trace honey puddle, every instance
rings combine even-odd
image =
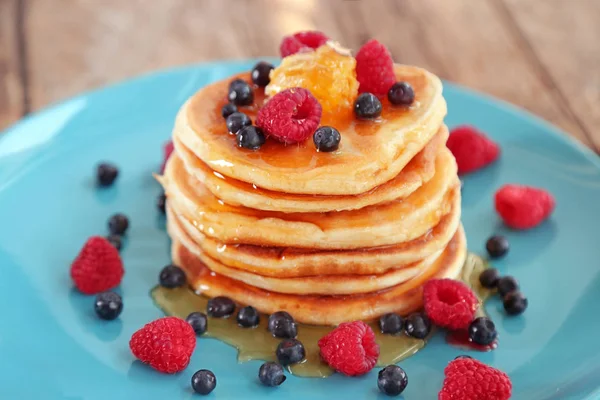
[[[260,324],[254,328],[243,328],[238,326],[234,314],[228,318],[208,318],[208,328],[205,334],[198,338],[216,338],[238,349],[238,362],[244,362],[254,360],[276,361],[275,350],[281,339],[273,337],[267,329],[268,315],[261,315]],[[326,377],[335,372],[321,361],[319,354],[318,340],[332,330],[333,327],[298,324],[298,338],[303,344],[306,351],[306,358],[303,362],[289,367],[291,373],[298,376],[311,377]],[[158,286],[151,291],[151,295],[154,301],[166,314],[184,319],[193,311],[206,312],[208,298],[197,294],[187,287],[183,288],[169,289]],[[383,366],[396,363],[414,354],[425,346],[427,339],[423,340],[411,338],[403,334],[395,335],[382,334],[379,330],[377,321],[372,321],[370,325],[375,333],[377,342],[380,346],[380,355],[377,366]],[[487,267],[487,263],[476,255],[469,253],[459,278],[472,288],[482,303],[491,295],[491,291],[480,286],[478,278],[480,273]],[[481,313],[484,307],[480,307]]]

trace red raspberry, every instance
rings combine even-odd
[[[424,285],[423,294],[424,308],[427,315],[432,322],[439,326],[455,330],[462,329],[466,329],[472,321],[479,305],[479,301],[469,287],[462,282],[450,279],[434,279],[429,281]]]
[[[163,145],[163,162],[161,168],[161,173],[163,173],[166,165],[166,163],[172,153],[174,149],[174,145],[172,141],[169,141]]]
[[[284,143],[294,143],[303,141],[312,136],[319,125],[322,113],[322,107],[316,98],[311,94],[309,90],[302,88],[292,88],[281,91],[274,96],[259,110],[256,121],[256,125],[264,130],[266,134]]]
[[[300,31],[291,36],[284,36],[280,45],[280,52],[282,57],[284,57],[303,51],[317,48],[325,44],[329,39],[325,34],[319,31]]]
[[[196,345],[196,336],[194,331],[190,324],[183,320],[175,317],[163,317],[147,324],[132,335],[129,344],[131,350],[134,356],[144,363],[148,364],[153,368],[160,372],[172,374],[184,370],[190,362],[190,358]]]
[[[98,236],[94,236],[89,238],[72,264],[70,270],[70,274],[73,281],[78,290],[85,294],[96,294],[113,288],[119,285],[124,274],[123,264],[117,249],[105,238]]]
[[[391,55],[387,48],[375,39],[374,39],[369,41],[361,47],[356,55],[356,74],[359,85],[359,93],[369,92],[380,98],[385,97],[389,89],[396,81],[394,70],[394,63]]]
[[[505,224],[514,229],[527,229],[535,227],[549,217],[553,211],[555,206],[555,201],[552,195],[545,190],[526,186],[512,184],[508,184],[500,188],[495,195],[495,207]]]
[[[445,378],[442,389],[438,395],[438,400],[508,400],[511,396],[512,388],[512,384],[509,377],[503,372],[484,364],[477,360],[470,358],[459,358],[449,363],[444,370]]]
[[[355,376],[364,374],[370,371],[376,364],[380,352],[379,346],[376,342],[374,333],[370,326],[361,321],[355,321],[341,324],[328,334],[319,340],[320,354],[322,359],[331,367],[337,371],[349,376]]]
[[[447,142],[447,146],[453,154],[457,162],[459,174],[465,174],[482,168],[492,163],[499,157],[500,149],[498,145],[490,139],[483,133],[471,126],[461,126],[452,130]]]

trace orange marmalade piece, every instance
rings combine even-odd
[[[323,116],[333,116],[338,113],[350,111],[358,94],[358,84],[355,71],[356,61],[349,51],[332,42],[328,42],[314,51],[299,53],[283,58],[280,66],[270,72],[270,83],[265,89],[266,95],[270,97],[285,89],[293,87],[301,87],[309,90],[319,101],[323,109]]]

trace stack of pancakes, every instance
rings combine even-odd
[[[445,145],[449,129],[443,124],[446,108],[440,80],[429,72],[414,67],[396,66],[397,80],[409,82],[415,90],[416,100],[410,108],[392,106],[385,102],[381,118],[362,122],[350,114],[320,124],[335,126],[343,137],[337,152],[318,153],[311,141],[288,146],[270,139],[257,152],[236,147],[235,136],[229,134],[220,111],[225,102],[230,80],[235,78],[250,79],[247,73],[205,87],[188,100],[178,114],[173,134],[175,149],[160,180],[167,194],[168,231],[172,239],[173,261],[185,270],[194,290],[210,297],[226,296],[241,304],[248,304],[265,313],[286,310],[299,322],[326,325],[361,319],[371,319],[390,312],[406,314],[422,307],[421,288],[428,279],[458,277],[466,255],[466,242],[460,221],[460,188],[455,160]],[[255,105],[242,110],[254,120],[257,108],[266,101],[263,88],[255,88]]]

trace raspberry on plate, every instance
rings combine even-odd
[[[377,40],[373,39],[362,46],[356,55],[356,74],[359,85],[359,92],[362,93],[368,92],[373,94],[380,98],[384,98],[396,80],[393,60],[391,55],[387,48]]]
[[[542,189],[528,186],[512,184],[508,184],[500,188],[495,195],[495,208],[505,224],[511,228],[523,230],[532,228],[538,225],[551,215],[555,207],[555,201],[552,195],[548,192]]]
[[[190,324],[183,320],[175,317],[163,317],[147,324],[132,335],[129,344],[131,350],[134,356],[144,363],[148,364],[153,368],[160,372],[169,374],[179,372],[185,369],[189,363],[192,354],[196,344],[196,336],[194,331]]]
[[[317,100],[307,89],[299,88],[289,88],[277,94],[273,97],[259,110],[256,121],[256,125],[264,130],[267,135],[276,139],[284,143],[292,143],[301,142],[311,137],[319,125],[321,118],[322,110],[321,106]]]
[[[462,282],[450,279],[434,279],[429,281],[424,285],[423,294],[424,308],[428,318],[436,325],[453,330],[466,329],[474,318],[475,312],[479,306],[479,302],[477,298],[470,288]]]
[[[299,52],[317,48],[325,44],[329,39],[325,34],[319,31],[301,31],[289,36],[284,37],[280,45],[280,51],[282,58]]]
[[[124,274],[123,265],[118,251],[106,238],[98,236],[94,236],[89,238],[74,261],[71,266],[70,273],[72,280],[79,291],[85,294],[95,294],[109,290],[119,285]]]
[[[447,146],[453,154],[456,160],[459,174],[463,174],[475,171],[484,167],[494,162],[500,156],[500,149],[498,145],[490,139],[483,133],[471,126],[459,126],[451,131],[450,135],[447,142]]]
[[[320,354],[322,359],[331,367],[337,371],[348,376],[353,376],[362,375],[368,372],[376,365],[380,350],[379,346],[376,342],[374,333],[370,326],[361,321],[355,321],[341,324],[328,334],[319,340]]]
[[[512,384],[509,377],[502,371],[486,365],[477,360],[470,358],[459,358],[450,362],[446,367],[444,371],[445,377],[442,388],[438,395],[438,400],[509,400],[512,390]]]

